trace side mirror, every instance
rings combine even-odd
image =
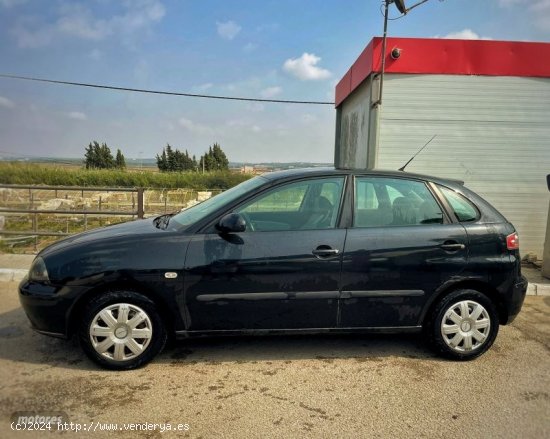
[[[550,174],[548,174],[547,177],[547,183],[548,189],[550,192]]]
[[[216,225],[217,230],[218,230],[222,233],[235,233],[244,232],[246,229],[246,222],[240,214],[236,213],[231,213],[222,217]]]

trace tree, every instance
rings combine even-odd
[[[92,141],[85,150],[85,165],[86,169],[112,169],[118,166],[113,156],[109,147],[104,143],[100,145],[97,141]],[[124,163],[124,158],[119,149],[120,154]],[[117,156],[118,159],[118,153]]]
[[[157,165],[159,169],[159,171],[164,172],[168,171],[168,163],[167,156],[165,148],[164,147],[162,153],[159,157],[158,153],[156,157],[157,161]]]
[[[229,162],[225,154],[218,143],[214,143],[214,145],[210,146],[208,151],[200,158],[199,165],[199,170],[209,171],[222,170],[228,170],[229,166]]]
[[[120,149],[117,149],[117,152],[115,160],[115,167],[122,170],[126,168],[125,158]]]
[[[212,148],[212,154],[214,159],[215,167],[218,170],[228,170],[229,168],[229,162],[226,155],[223,151],[218,143],[214,143],[213,147]]]
[[[162,172],[182,172],[195,170],[197,166],[195,157],[191,158],[188,151],[183,152],[178,149],[173,149],[171,145],[169,143],[163,150],[161,155],[156,156],[158,169]]]

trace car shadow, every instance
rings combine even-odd
[[[323,361],[352,358],[361,361],[392,357],[413,358],[429,360],[435,359],[440,360],[428,348],[419,334],[378,334],[374,335],[356,334],[318,334],[316,335],[287,335],[241,336],[198,338],[170,341],[164,350],[153,362],[161,364],[169,364],[174,366],[192,364],[251,363],[267,361],[288,361],[309,359]],[[90,361],[83,353],[76,338],[65,340],[48,337],[34,332],[30,327],[22,309],[18,308],[0,315],[0,359],[47,366],[83,370],[100,370],[100,368]]]

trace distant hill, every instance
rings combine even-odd
[[[241,168],[244,166],[251,166],[256,168],[261,167],[270,170],[275,169],[280,170],[297,168],[316,167],[333,166],[333,163],[299,162],[229,162],[229,168]],[[0,161],[19,161],[29,163],[40,163],[74,165],[79,165],[83,164],[83,160],[79,158],[51,157],[30,157],[13,155],[14,156],[0,156]],[[126,165],[133,168],[139,167],[148,168],[157,168],[157,163],[155,158],[126,158]]]

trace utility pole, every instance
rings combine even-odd
[[[388,30],[389,8],[390,4],[395,4],[396,8],[401,14],[405,15],[413,9],[427,2],[429,0],[422,0],[407,8],[405,4],[405,0],[384,0],[384,18],[383,37],[381,55],[381,68],[380,72],[377,76],[379,81],[378,88],[378,96],[374,95],[373,98],[376,99],[371,105],[372,112],[371,115],[371,121],[374,125],[374,131],[369,132],[368,148],[367,167],[371,169],[377,167],[377,160],[380,136],[380,123],[381,115],[380,115],[383,97],[383,90],[386,62],[387,38]],[[373,79],[377,79],[375,75]]]

